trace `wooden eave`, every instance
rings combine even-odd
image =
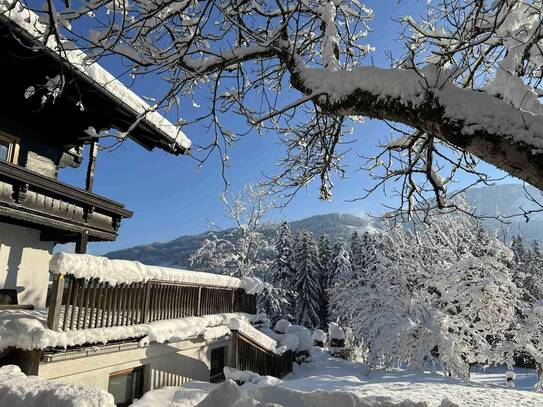
[[[26,106],[25,110],[32,111],[38,121],[47,116],[62,118],[73,130],[62,136],[61,144],[73,146],[80,144],[84,131],[91,126],[98,130],[114,128],[124,133],[138,120],[139,114],[115,95],[110,92],[91,78],[72,66],[56,52],[44,46],[8,18],[0,14],[0,49],[4,50],[0,63],[0,72],[5,78],[9,78],[8,88],[13,90],[12,94],[19,104]],[[189,151],[172,141],[172,138],[144,117],[130,133],[129,137],[148,150],[158,147],[171,154],[185,154]],[[41,107],[39,98],[23,99],[26,88],[45,82],[46,76],[53,77],[60,73],[65,77],[66,84],[61,94],[54,103],[48,102]],[[83,99],[84,111],[80,110],[75,104]]]
[[[0,217],[10,223],[21,223],[42,230],[42,239],[60,242],[76,241],[77,235],[86,232],[92,241],[115,240],[117,236],[117,231],[122,219],[130,217],[134,214],[121,204],[93,193],[80,189],[13,164],[0,161],[0,181],[11,186],[13,191],[9,200],[0,200]],[[62,211],[51,211],[51,205],[54,199],[66,204],[72,204],[82,212],[81,217],[68,216]],[[38,206],[35,201],[31,206],[27,201],[26,196],[29,192],[38,194],[42,197]],[[107,225],[93,222],[93,214],[99,214],[112,219]]]

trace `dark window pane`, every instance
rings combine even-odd
[[[223,370],[226,364],[226,360],[227,356],[226,347],[216,348],[211,350],[211,361],[210,376],[211,382],[216,382],[224,380]]]
[[[124,374],[112,374],[109,379],[108,392],[112,394],[116,405],[121,407],[130,405],[135,398],[141,397],[142,381],[142,369],[135,369]]]
[[[9,144],[5,142],[0,140],[0,161],[6,161],[8,157],[7,158],[8,154]]]

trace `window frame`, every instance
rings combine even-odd
[[[117,404],[117,406],[127,406],[133,403],[134,400],[142,397],[145,392],[144,389],[145,374],[146,370],[146,365],[144,365],[113,372],[109,374],[108,384],[108,388],[111,378],[122,376],[127,376],[133,374],[139,374],[138,381],[133,388],[132,400],[128,401],[124,403]]]
[[[20,140],[16,137],[7,134],[0,131],[0,141],[4,142],[4,143],[8,144],[8,148],[7,155],[5,162],[16,164],[18,163],[19,147],[19,142]]]

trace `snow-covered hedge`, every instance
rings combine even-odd
[[[151,280],[174,282],[183,284],[220,287],[227,288],[243,288],[248,294],[255,294],[261,291],[263,283],[260,279],[247,277],[241,279],[223,275],[162,267],[145,265],[137,261],[119,260],[114,260],[103,257],[84,254],[61,253],[54,254],[50,262],[50,271],[54,274],[64,274],[86,279],[97,278],[101,281],[114,285],[125,283],[145,282]]]
[[[17,366],[11,365],[0,367],[0,406],[13,407],[114,407],[114,400],[112,395],[96,387],[85,385],[64,384],[45,380],[36,376],[26,376]]]

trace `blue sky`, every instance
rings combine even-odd
[[[133,142],[129,141],[113,152],[101,152],[98,157],[94,192],[121,202],[135,212],[133,218],[124,221],[117,241],[92,245],[89,251],[99,254],[122,248],[159,241],[168,241],[181,235],[200,233],[206,230],[208,219],[222,226],[230,226],[218,197],[224,186],[217,157],[213,157],[202,168],[197,168],[197,163],[189,157],[173,157],[159,150],[149,152]],[[333,199],[327,203],[318,199],[317,184],[300,192],[288,206],[280,212],[272,213],[272,218],[294,220],[317,214],[336,212],[364,215],[369,212],[377,214],[383,211],[382,204],[388,201],[383,194],[375,194],[366,200],[353,202],[347,201],[362,195],[363,189],[373,185],[366,172],[357,171],[360,162],[359,155],[370,155],[379,140],[384,141],[390,134],[387,125],[377,121],[367,121],[355,130],[354,140],[345,162],[348,168],[348,180],[336,180]],[[246,183],[260,181],[263,173],[273,173],[282,150],[274,133],[263,136],[251,134],[242,139],[230,153],[230,166],[226,173],[232,191],[240,191]],[[388,0],[366,2],[375,10],[376,17],[371,25],[376,31],[369,36],[368,42],[376,48],[373,58],[376,65],[386,66],[385,51],[390,50],[397,54],[398,46],[394,41],[402,27],[391,18],[406,15],[425,6],[426,2],[413,0],[400,2]],[[145,96],[158,96],[162,85],[157,78],[148,78],[137,83],[133,88],[136,93]],[[79,186],[84,184],[85,163],[78,169],[63,169],[60,179]],[[186,134],[196,143],[205,141],[206,131],[203,127],[193,127]],[[118,75],[123,70],[118,60],[104,62],[105,67]],[[187,115],[191,114],[192,106],[187,102]],[[497,173],[493,168],[488,169],[493,173]],[[174,122],[176,117],[168,117]]]

